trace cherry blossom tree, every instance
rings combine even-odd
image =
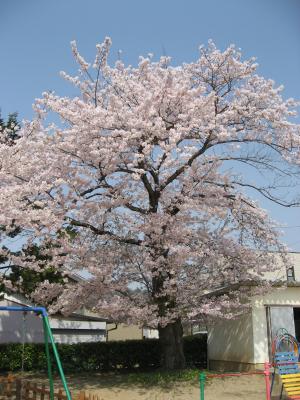
[[[92,66],[80,55],[74,41],[71,49],[80,69],[78,76],[61,75],[78,88],[78,97],[70,98],[47,93],[35,103],[36,119],[23,125],[20,138],[12,148],[1,146],[0,203],[5,212],[0,218],[0,223],[8,227],[16,224],[27,232],[27,245],[49,240],[57,244],[47,248],[53,264],[65,272],[85,270],[88,278],[75,286],[44,282],[34,294],[39,303],[52,301],[51,310],[68,313],[81,307],[87,307],[115,320],[157,328],[162,347],[162,366],[171,369],[183,367],[185,363],[182,344],[182,325],[183,321],[234,316],[249,304],[250,296],[269,287],[264,274],[279,267],[274,250],[286,257],[272,221],[251,197],[251,191],[285,206],[297,205],[299,200],[288,197],[287,187],[298,180],[300,126],[292,122],[297,104],[292,99],[284,100],[281,95],[282,88],[257,75],[254,59],[243,61],[240,52],[231,46],[222,52],[211,42],[200,50],[200,57],[194,62],[173,67],[168,56],[154,62],[152,55],[140,59],[137,67],[126,66],[120,60],[112,67],[107,62],[111,43],[107,37],[102,44],[97,45],[96,58]],[[19,255],[18,264],[38,271],[38,263]],[[60,116],[61,124],[47,123],[50,112]],[[69,229],[75,230],[76,235],[63,234]],[[245,284],[255,281],[255,288]]]
[[[64,280],[59,272],[54,269],[51,265],[51,258],[35,243],[29,246],[22,247],[22,258],[29,257],[30,262],[38,263],[40,272],[37,272],[29,268],[24,268],[12,262],[12,259],[18,260],[18,249],[12,245],[16,241],[22,236],[22,229],[16,225],[15,221],[11,221],[10,227],[0,226],[0,236],[2,244],[2,253],[0,257],[0,292],[3,293],[7,290],[14,291],[30,296],[39,283],[44,281],[64,284]],[[4,147],[8,148],[14,146],[19,138],[18,131],[20,126],[17,117],[17,113],[10,113],[6,121],[0,116],[0,141]],[[1,284],[4,279],[7,285]],[[52,243],[47,243],[48,248]],[[9,245],[15,249],[11,249]]]

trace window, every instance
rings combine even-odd
[[[287,269],[287,280],[288,282],[292,282],[296,280],[295,279],[294,267],[291,267]]]

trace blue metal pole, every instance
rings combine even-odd
[[[67,384],[59,357],[49,323],[48,316],[46,309],[43,307],[18,306],[0,306],[0,311],[8,311],[29,312],[33,312],[37,313],[42,314],[43,320],[44,333],[46,333],[45,340],[47,340],[46,347],[48,344],[48,337],[51,343],[54,355],[60,375],[68,400],[71,400],[71,395],[69,390]],[[52,386],[51,381],[52,383],[52,373],[49,377],[50,383],[50,387]],[[48,354],[46,350],[47,357],[48,359]],[[48,371],[49,373],[49,368]]]
[[[40,313],[44,316],[47,316],[47,312],[45,308],[43,307],[38,307],[20,306],[0,306],[0,311],[10,311],[29,312],[33,312]]]

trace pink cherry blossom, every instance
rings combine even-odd
[[[61,97],[53,93],[45,93],[35,103],[36,119],[24,123],[19,141],[12,148],[0,143],[1,160],[0,179],[1,184],[0,205],[5,212],[0,216],[0,224],[7,226],[21,226],[32,242],[50,239],[58,244],[50,249],[54,264],[67,274],[84,270],[89,278],[78,283],[76,289],[71,282],[63,290],[45,281],[35,295],[40,303],[57,298],[51,308],[66,313],[85,306],[108,318],[158,328],[162,342],[170,344],[176,335],[181,338],[181,323],[185,321],[229,317],[243,311],[254,294],[272,287],[265,277],[267,272],[278,269],[282,262],[287,263],[285,251],[269,217],[249,195],[251,190],[285,206],[298,203],[282,195],[279,188],[293,182],[298,173],[300,128],[293,120],[297,103],[293,100],[283,100],[281,87],[257,75],[254,59],[243,61],[240,53],[232,45],[222,52],[212,42],[201,48],[199,57],[195,62],[173,66],[169,57],[154,61],[152,55],[140,59],[137,67],[127,66],[120,60],[112,67],[107,62],[111,41],[107,37],[103,44],[96,45],[96,60],[88,64],[78,52],[76,43],[72,41],[72,51],[79,66],[78,76],[61,75],[78,88],[78,97]],[[170,367],[182,366],[182,346],[172,360],[163,352],[164,364]],[[48,124],[46,118],[49,112],[57,114],[61,120],[61,125]],[[38,268],[34,261],[21,256],[19,262],[23,267]],[[68,226],[77,231],[77,236],[57,235]],[[253,169],[256,182],[250,178]],[[257,286],[246,286],[254,280]],[[280,262],[274,251],[281,253]]]

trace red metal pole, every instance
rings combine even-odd
[[[271,400],[270,385],[270,372],[269,363],[267,362],[265,362],[264,367],[264,371],[266,387],[266,400]]]

